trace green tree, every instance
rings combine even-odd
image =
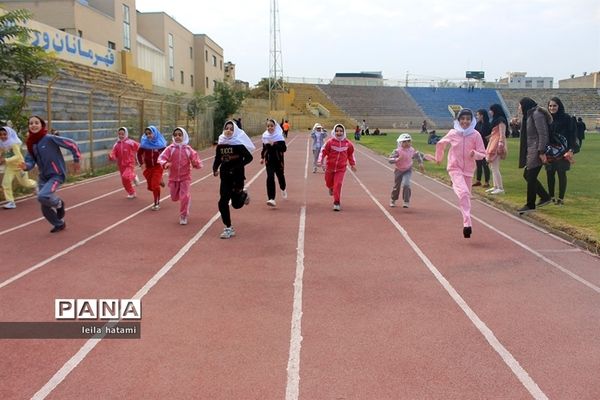
[[[6,83],[0,87],[5,102],[0,108],[0,119],[12,120],[14,128],[18,131],[23,130],[26,125],[26,117],[23,112],[27,106],[28,86],[33,80],[43,76],[52,76],[56,74],[58,68],[55,59],[39,47],[28,45],[26,42],[33,30],[22,25],[28,21],[31,16],[30,12],[26,10],[14,10],[0,16],[0,67],[0,76],[16,84],[16,91],[13,86]]]
[[[246,93],[241,91],[237,91],[226,84],[222,82],[217,82],[214,93],[211,97],[214,108],[213,120],[214,130],[214,139],[216,140],[221,132],[224,124],[228,118],[239,110],[245,97]]]

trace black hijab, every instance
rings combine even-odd
[[[537,107],[537,103],[532,99],[528,97],[523,97],[519,102],[521,107],[522,117],[521,130],[519,152],[519,168],[522,168],[526,166],[527,152],[527,122],[528,112],[536,107]]]
[[[493,112],[493,115],[491,123],[491,129],[500,124],[500,123],[504,123],[508,130],[508,123],[506,115],[501,105],[499,104],[492,104],[489,109]]]

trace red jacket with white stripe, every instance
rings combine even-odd
[[[325,163],[327,171],[336,172],[341,171],[345,171],[348,163],[353,167],[356,163],[354,156],[354,148],[352,143],[345,138],[341,141],[335,138],[330,138],[325,144],[319,156],[318,162],[321,164]]]

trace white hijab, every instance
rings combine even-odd
[[[272,135],[268,130],[268,128],[262,135],[262,142],[266,145],[269,141],[274,142],[281,141],[285,141],[285,137],[283,135],[283,131],[281,127],[274,119],[270,118],[266,120],[268,121],[266,122],[271,121],[274,125],[275,129]]]
[[[458,131],[460,133],[464,136],[468,136],[475,132],[475,126],[477,122],[474,114],[472,110],[465,108],[459,112],[459,113],[457,118],[455,119],[454,124],[454,130]],[[465,114],[466,113],[470,113],[471,117],[472,117],[470,126],[465,129],[463,129],[460,125],[459,119],[461,114]]]
[[[175,130],[180,130],[183,134],[181,143],[176,143],[173,136],[172,140],[174,145],[188,145],[189,143],[189,136],[187,132],[184,128],[180,127],[176,127],[173,132],[175,132]]]
[[[228,137],[223,133],[219,136],[218,140],[218,144],[235,145],[241,144],[245,146],[249,152],[255,151],[255,146],[245,132],[237,126],[237,124],[233,120],[229,120],[224,124],[224,128],[228,123],[233,123],[234,132],[232,136]]]
[[[121,130],[123,130],[125,132],[125,136],[123,140],[126,140],[127,139],[129,135],[128,134],[128,129],[125,127],[120,127],[119,129],[118,127],[117,133]],[[118,141],[120,140],[119,138]]]
[[[341,140],[339,141],[346,139],[346,132],[345,127],[341,124],[335,124],[331,132],[331,137],[336,140]],[[342,139],[338,139],[335,133],[336,127],[338,127],[338,126],[342,127],[342,128],[344,132]]]
[[[18,144],[19,146],[23,143],[22,142],[19,138],[16,132],[13,128],[6,126],[2,127],[7,133],[7,140],[5,141],[1,141],[0,139],[0,147],[3,148],[11,148],[13,145]]]

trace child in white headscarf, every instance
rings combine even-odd
[[[133,185],[137,186],[139,184],[139,180],[135,172],[136,160],[136,155],[140,145],[134,140],[128,137],[128,131],[126,127],[122,127],[118,129],[118,139],[108,156],[109,160],[116,161],[118,166],[123,186],[127,193],[127,198],[132,199],[136,197],[136,191]]]
[[[250,203],[250,198],[246,190],[244,190],[245,172],[245,166],[252,161],[253,157],[251,152],[255,150],[255,146],[245,132],[238,127],[231,119],[224,124],[223,134],[219,135],[213,167],[213,172],[214,176],[220,175],[220,197],[218,205],[222,220],[225,226],[223,233],[219,236],[223,239],[228,239],[235,236],[235,231],[231,223],[229,204],[230,200],[233,208],[238,209]]]
[[[472,110],[468,109],[462,109],[454,122],[454,129],[452,129],[441,139],[437,142],[436,147],[435,161],[440,164],[444,154],[446,146],[450,144],[450,149],[448,153],[448,159],[447,170],[450,176],[452,183],[452,187],[459,200],[459,204],[463,218],[463,237],[470,238],[472,231],[471,214],[471,186],[472,179],[476,166],[476,160],[482,159],[486,156],[485,149],[481,135],[474,129],[476,122],[475,116]]]
[[[390,163],[395,164],[394,178],[394,185],[391,194],[390,207],[396,207],[396,202],[399,197],[401,186],[402,190],[403,208],[408,208],[411,197],[411,179],[414,159],[418,162],[419,169],[422,173],[424,170],[423,163],[424,155],[412,147],[411,143],[412,139],[409,133],[402,133],[397,140],[397,147],[392,153],[388,159]]]
[[[319,123],[315,123],[312,129],[311,136],[313,141],[312,145],[313,159],[313,173],[317,172],[318,161],[319,155],[324,144],[325,140],[327,136],[327,132]]]
[[[275,199],[276,195],[275,184],[275,176],[276,174],[283,198],[287,199],[286,182],[284,172],[284,154],[287,149],[282,128],[277,123],[274,119],[270,118],[267,121],[267,130],[263,133],[262,138],[263,147],[261,153],[261,163],[266,165],[267,178],[266,182],[267,194],[267,205],[274,207],[276,204]]]
[[[198,169],[202,168],[202,163],[197,153],[189,144],[189,136],[186,130],[181,127],[177,127],[173,132],[173,143],[168,146],[161,154],[158,159],[159,164],[166,170],[169,170],[169,177],[168,184],[172,201],[181,201],[180,205],[179,220],[180,225],[187,225],[191,198],[190,190],[191,180],[191,167]]]
[[[21,150],[22,141],[19,138],[15,130],[10,127],[0,127],[0,164],[5,163],[4,176],[2,182],[2,187],[4,191],[4,195],[7,203],[2,207],[6,209],[12,209],[16,208],[12,187],[15,177],[18,183],[25,188],[31,189],[36,187],[36,181],[29,178],[27,172],[22,171],[20,166],[24,159]]]

